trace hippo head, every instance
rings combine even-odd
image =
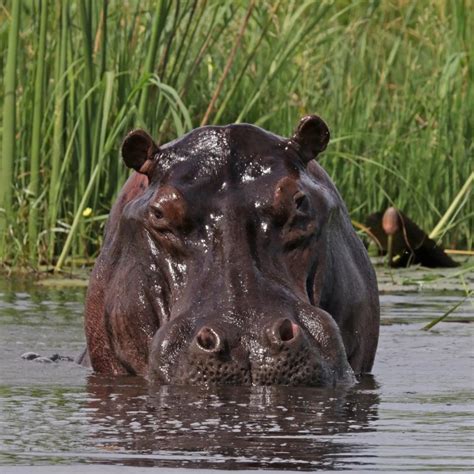
[[[354,380],[338,324],[321,304],[333,270],[329,253],[331,230],[344,206],[334,186],[313,158],[327,147],[330,131],[318,116],[303,117],[291,139],[280,137],[248,124],[201,127],[166,145],[158,146],[146,132],[139,130],[131,132],[123,142],[122,153],[126,165],[141,173],[140,192],[121,198],[121,207],[113,212],[106,236],[108,282],[105,300],[106,326],[110,346],[120,364],[132,373],[147,373],[151,380],[165,384],[275,384],[319,386]]]

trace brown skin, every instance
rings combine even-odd
[[[205,383],[314,385],[318,386],[353,381],[353,374],[371,371],[377,345],[379,324],[378,292],[374,272],[363,246],[353,231],[344,203],[327,174],[313,158],[326,148],[330,132],[318,116],[307,116],[302,119],[293,137],[287,140],[248,124],[198,128],[179,140],[159,148],[144,131],[131,132],[124,141],[122,152],[126,165],[138,171],[126,183],[109,219],[103,248],[92,275],[86,305],[85,323],[88,349],[92,366],[97,372],[111,374],[142,374],[159,383],[198,384]]]

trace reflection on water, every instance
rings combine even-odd
[[[83,290],[54,290],[3,282],[0,288],[0,464],[44,465],[77,463],[196,468],[301,470],[328,469],[383,470],[470,470],[472,466],[472,373],[473,326],[462,322],[442,323],[432,332],[419,331],[422,325],[445,311],[460,297],[455,295],[382,295],[383,321],[394,323],[382,327],[380,346],[373,377],[364,377],[356,387],[331,389],[272,387],[198,389],[194,387],[151,387],[139,377],[99,377],[72,363],[42,364],[20,360],[19,355],[29,349],[47,356],[56,352],[67,354],[78,352],[83,345],[82,310]],[[456,321],[470,321],[474,315],[472,304],[467,301],[456,316]]]
[[[358,443],[356,433],[371,430],[370,423],[376,420],[378,396],[372,377],[366,377],[357,389],[339,390],[297,389],[269,387],[246,388],[224,387],[212,390],[178,387],[162,387],[152,393],[144,380],[137,377],[109,378],[89,375],[85,393],[56,390],[15,389],[1,394],[18,408],[5,413],[4,421],[14,429],[2,439],[5,459],[14,462],[49,462],[56,457],[60,459],[63,454],[92,462],[119,462],[127,465],[158,466],[216,467],[237,468],[270,467],[275,469],[329,467],[337,463],[338,456],[365,451],[364,445]],[[342,442],[335,435],[352,434],[352,442]]]
[[[137,380],[126,383],[91,376],[88,382],[89,393],[95,398],[88,408],[94,410],[89,422],[96,428],[95,436],[103,440],[103,448],[118,453],[133,452],[143,454],[141,465],[154,465],[157,460],[153,454],[159,453],[160,465],[172,465],[179,459],[188,466],[198,467],[204,462],[211,467],[241,468],[246,467],[301,468],[333,464],[336,455],[364,448],[337,442],[333,435],[343,433],[355,433],[368,429],[368,423],[376,418],[377,396],[373,379],[367,378],[357,390],[343,391],[268,387],[248,388],[223,387],[211,391],[178,387],[162,387],[150,395],[143,383]],[[104,431],[115,439],[110,442]]]

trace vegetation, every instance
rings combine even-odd
[[[76,264],[97,254],[108,211],[128,173],[118,157],[121,139],[131,127],[146,127],[162,144],[203,123],[223,124],[242,121],[257,124],[282,135],[289,135],[302,115],[316,111],[331,125],[333,142],[321,160],[339,188],[355,221],[372,212],[393,204],[450,247],[472,247],[474,207],[468,196],[472,185],[474,110],[471,0],[422,1],[278,0],[253,1],[217,0],[97,0],[5,0],[0,7],[0,107],[3,112],[0,125],[0,260],[11,266]]]

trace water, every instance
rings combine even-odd
[[[152,391],[142,379],[135,377],[110,378],[97,376],[71,362],[41,364],[20,359],[22,352],[33,350],[43,355],[79,353],[83,346],[82,314],[84,291],[80,289],[49,289],[30,284],[2,280],[0,284],[0,472],[103,472],[142,471],[145,467],[178,468],[299,470],[413,471],[418,470],[469,471],[473,469],[473,373],[474,311],[472,302],[466,301],[452,316],[429,332],[419,330],[425,323],[442,314],[462,297],[458,294],[385,294],[381,296],[383,324],[373,377],[365,377],[360,384],[350,389],[325,390],[310,388],[263,387],[224,387],[212,390],[166,386]]]

